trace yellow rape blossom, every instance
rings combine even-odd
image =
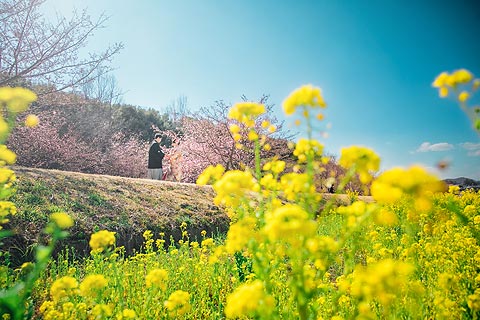
[[[87,297],[94,298],[100,293],[100,290],[104,289],[108,284],[108,282],[106,278],[102,275],[96,274],[90,274],[92,275],[87,275],[80,285],[80,293],[83,297]]]
[[[364,215],[367,211],[370,211],[375,207],[374,204],[368,204],[363,201],[356,201],[354,202],[348,206],[342,206],[337,209],[337,212],[341,214],[347,215],[360,216]]]
[[[236,124],[231,124],[229,128],[230,132],[234,134],[238,134],[240,131],[240,127]]]
[[[437,76],[432,84],[433,87],[438,88],[445,87],[447,84],[447,80],[449,76],[447,72],[442,72]]]
[[[457,194],[461,193],[460,192],[460,187],[457,185],[452,185],[448,186],[448,193]]]
[[[269,173],[265,174],[264,174],[260,181],[260,185],[264,187],[267,190],[276,190],[278,186],[277,180],[274,178],[273,174]]]
[[[460,69],[453,72],[450,77],[454,79],[451,80],[451,83],[456,84],[465,84],[469,82],[473,79],[473,77],[472,73],[465,69]]]
[[[298,159],[298,163],[304,163],[310,158],[322,155],[324,146],[316,140],[312,139],[308,139],[302,138],[296,143],[294,152],[293,153]]]
[[[10,169],[4,167],[0,167],[0,184],[6,185],[4,184],[9,184],[13,183],[16,179],[16,177],[14,171]]]
[[[361,182],[365,184],[371,182],[373,173],[379,170],[380,164],[380,157],[372,150],[368,148],[360,146],[352,146],[347,148],[342,148],[339,163],[342,167],[347,168],[354,167],[359,176]]]
[[[171,294],[167,301],[164,302],[165,307],[167,308],[168,312],[171,317],[183,315],[190,311],[191,307],[189,300],[190,300],[190,294],[187,292],[181,290],[177,290]]]
[[[275,209],[272,212],[268,212],[266,216],[266,224],[264,228],[264,231],[270,240],[274,241],[279,240],[284,240],[290,242],[295,242],[306,238],[314,234],[317,226],[315,221],[309,219],[308,213],[300,206],[293,204],[288,204]]]
[[[474,311],[480,311],[480,289],[476,289],[474,294],[468,296],[468,298],[467,303],[470,309]]]
[[[258,134],[253,130],[252,130],[248,132],[248,140],[251,141],[257,141],[259,138]]]
[[[146,286],[149,287],[157,287],[164,291],[166,290],[166,283],[168,279],[168,274],[167,270],[163,269],[154,269],[147,274],[145,279],[146,281]]]
[[[385,208],[381,208],[380,210],[374,212],[374,219],[375,223],[376,223],[383,226],[392,226],[397,224],[398,223],[398,219],[396,214],[390,210]]]
[[[30,114],[26,117],[25,121],[25,125],[28,127],[35,127],[39,124],[40,120],[39,120],[38,116],[31,114]]]
[[[50,296],[51,294],[53,300],[55,301],[59,301],[63,298],[70,296],[71,294],[75,294],[78,287],[78,283],[76,279],[72,277],[68,276],[65,276],[54,281],[50,289]]]
[[[14,203],[13,203],[9,201],[0,201],[0,231],[3,227],[1,225],[9,222],[8,216],[10,215],[14,215],[17,213],[17,209]]]
[[[89,244],[92,250],[92,253],[95,253],[102,252],[110,246],[113,246],[115,243],[115,232],[111,232],[106,230],[101,230],[94,234],[92,234]]]
[[[12,151],[9,149],[8,149],[6,145],[0,144],[0,162],[3,162],[4,164],[8,164],[10,165],[15,163],[16,159],[16,154]]]
[[[23,112],[28,108],[29,104],[37,100],[37,97],[35,93],[27,89],[19,87],[12,88],[10,87],[2,87],[0,90],[0,104],[6,105],[9,111],[15,113]]]
[[[470,96],[469,92],[463,91],[459,94],[458,99],[461,102],[465,102]]]
[[[248,127],[253,127],[255,123],[252,121],[259,116],[265,113],[266,110],[264,105],[259,103],[251,102],[241,102],[233,105],[230,109],[228,115],[228,119],[233,119],[245,124]]]
[[[447,87],[443,87],[439,88],[439,96],[442,98],[444,98],[448,96],[449,91]]]
[[[137,319],[137,316],[134,310],[130,309],[124,309],[122,312],[120,320],[121,319]]]
[[[113,313],[113,306],[111,305],[101,304],[97,304],[92,308],[91,313],[92,319],[105,319],[111,317]]]
[[[270,295],[266,294],[262,281],[258,280],[255,280],[251,283],[247,283],[240,286],[231,294],[227,298],[227,303],[225,309],[226,318],[238,318],[248,316],[253,316],[259,313],[268,314],[272,309],[274,305],[274,299]]]
[[[252,239],[255,237],[254,232],[255,234],[256,220],[251,217],[244,217],[244,218],[230,225],[227,235],[225,243],[225,248],[227,252],[232,254],[236,252],[244,249],[250,239]]]
[[[393,203],[401,198],[404,194],[413,196],[418,209],[424,210],[429,208],[431,195],[436,192],[445,191],[445,184],[434,176],[426,172],[422,167],[417,166],[413,166],[408,169],[394,168],[383,173],[372,183],[371,189],[371,193],[375,200],[381,203]]]
[[[311,194],[315,193],[315,186],[310,184],[308,175],[304,173],[288,173],[281,176],[280,181],[280,186],[283,191],[286,198],[291,201],[295,200],[297,197],[302,196],[309,193]]]
[[[272,160],[272,161],[265,163],[262,169],[265,171],[270,171],[273,173],[278,174],[284,171],[286,165],[285,161],[279,160]]]
[[[201,246],[203,248],[213,247],[214,245],[215,244],[213,239],[211,238],[207,238],[203,240],[202,239]]]
[[[212,165],[208,166],[197,179],[196,183],[199,185],[206,185],[216,181],[220,179],[225,171],[225,169],[222,165],[218,164],[216,166],[212,166]]]
[[[357,267],[354,271],[350,289],[350,295],[361,298],[367,301],[376,300],[386,307],[396,299],[394,298],[404,296],[404,292],[408,289],[409,283],[409,276],[413,273],[414,269],[412,265],[399,261],[395,261],[391,259],[386,259],[365,267],[361,266]]]
[[[316,108],[317,107],[325,108],[326,104],[321,93],[321,89],[312,85],[308,84],[301,87],[295,90],[284,100],[283,104],[283,108],[284,112],[288,115],[292,115],[296,111],[297,107],[302,107],[300,106]]]
[[[216,195],[214,199],[215,204],[218,205],[220,204],[228,206],[235,206],[239,204],[247,192],[256,190],[256,185],[255,180],[251,173],[238,170],[233,170],[227,172],[223,175],[221,179],[214,183],[213,187],[216,192]]]
[[[454,87],[460,84],[465,84],[469,82],[473,79],[473,75],[469,71],[465,69],[461,69],[453,71],[451,75],[446,72],[442,72],[439,76],[437,76],[432,84],[433,87],[439,88],[449,86]]]
[[[460,85],[464,85],[469,83],[474,78],[472,73],[465,69],[460,69],[454,71],[450,74],[446,72],[442,72],[441,74],[437,76],[432,84],[432,86],[439,89],[439,96],[443,98],[447,96],[449,92],[449,88],[456,89]],[[469,97],[468,92],[463,91],[458,97],[459,101],[462,102],[466,101]],[[476,78],[473,84],[473,88],[475,91],[475,81],[477,80]]]
[[[74,224],[74,222],[72,218],[67,214],[63,212],[56,212],[58,213],[53,213],[50,215],[50,219],[60,228],[63,229],[67,229],[73,226]]]

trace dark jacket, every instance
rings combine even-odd
[[[149,150],[148,167],[150,169],[155,169],[162,168],[162,163],[164,156],[164,154],[161,149],[159,143],[154,142],[151,146]]]

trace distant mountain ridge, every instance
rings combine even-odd
[[[461,190],[467,189],[471,189],[480,190],[480,181],[479,181],[464,177],[458,177],[460,178],[446,179],[442,180],[449,185],[457,185],[459,186]]]

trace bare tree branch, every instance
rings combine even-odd
[[[55,22],[46,21],[39,9],[46,0],[1,0],[0,5],[0,86],[12,86],[22,82],[33,85],[42,85],[42,89],[49,89],[38,93],[42,95],[74,87],[78,84],[89,82],[113,69],[109,65],[112,59],[124,46],[120,43],[116,43],[106,48],[103,52],[90,54],[85,58],[80,58],[82,54],[81,50],[86,46],[90,37],[105,24],[108,18],[104,13],[97,20],[92,20],[84,9],[80,14],[74,11],[72,17],[68,20],[64,17],[58,17]]]

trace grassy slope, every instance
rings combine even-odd
[[[156,236],[160,232],[165,232],[167,240],[172,236],[178,240],[181,235],[180,224],[186,222],[190,236],[199,238],[201,230],[206,230],[208,236],[218,233],[224,233],[227,229],[229,220],[225,213],[213,204],[214,193],[211,187],[188,184],[88,174],[51,170],[14,167],[17,177],[17,192],[11,199],[17,206],[18,212],[5,227],[14,231],[16,235],[4,241],[16,260],[29,253],[32,245],[42,240],[42,231],[46,224],[50,213],[60,211],[70,214],[75,219],[75,226],[71,229],[67,244],[76,248],[79,253],[88,252],[88,243],[91,233],[104,229],[117,232],[117,245],[126,247],[127,251],[137,250],[143,241],[142,233],[146,230],[152,230]]]
[[[70,236],[59,248],[67,245],[74,248],[81,255],[89,252],[88,240],[93,232],[104,229],[117,232],[117,246],[125,246],[127,253],[139,248],[143,242],[142,234],[146,230],[152,230],[156,238],[160,232],[164,232],[167,240],[172,236],[177,240],[181,237],[180,226],[182,222],[187,222],[187,230],[191,238],[200,239],[201,230],[207,231],[207,236],[226,233],[229,223],[229,219],[224,212],[213,204],[214,190],[209,186],[138,179],[52,170],[14,167],[17,177],[17,193],[10,199],[16,204],[18,212],[4,228],[14,230],[15,235],[4,240],[4,246],[9,249],[16,263],[30,259],[29,254],[33,245],[39,242],[44,242],[42,231],[46,224],[50,213],[63,211],[71,215],[75,221],[75,225],[70,231]],[[337,203],[347,203],[351,200],[344,195],[336,195]],[[370,197],[358,197],[365,201],[371,201]],[[325,200],[334,195],[324,194]]]

